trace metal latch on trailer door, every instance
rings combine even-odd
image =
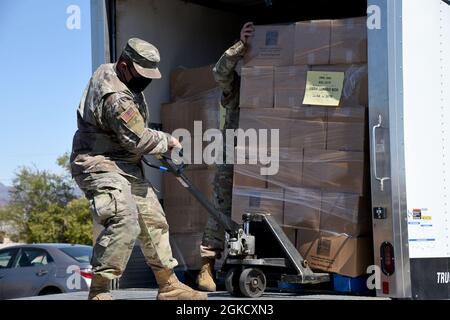
[[[373,209],[374,219],[386,219],[387,217],[387,209],[383,207],[374,207]]]

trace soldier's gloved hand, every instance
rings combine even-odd
[[[182,150],[182,146],[178,139],[177,139],[173,137],[172,136],[170,140],[169,141],[169,145],[168,143],[169,150],[176,149]]]
[[[240,36],[240,40],[245,44],[247,44],[249,39],[249,38],[253,37],[255,30],[253,23],[254,22],[246,22],[241,30]]]

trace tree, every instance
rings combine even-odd
[[[21,167],[13,180],[10,204],[0,210],[0,221],[14,225],[21,241],[32,242],[54,242],[88,244],[92,244],[92,221],[89,209],[89,202],[84,198],[78,198],[75,191],[76,187],[69,175],[69,156],[66,154],[56,160],[58,164],[66,170],[64,174],[55,174],[35,168]]]

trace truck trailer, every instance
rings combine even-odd
[[[148,100],[153,128],[160,128],[160,105],[169,100],[169,73],[178,66],[197,67],[214,63],[237,37],[240,28],[245,21],[253,21],[257,24],[289,23],[299,21],[367,16],[369,101],[368,133],[370,142],[370,176],[374,264],[368,272],[372,274],[377,296],[405,299],[450,299],[450,141],[450,2],[443,0],[321,0],[300,2],[283,0],[219,0],[215,1],[149,0],[91,0],[92,51],[93,71],[102,63],[115,62],[128,39],[136,36],[158,45],[162,57],[160,68],[164,78],[152,84],[151,94],[144,92]],[[140,265],[145,265],[141,258],[133,256],[130,265],[119,286],[124,287],[126,281],[145,282]],[[150,169],[146,174],[158,190],[161,183],[161,174]]]

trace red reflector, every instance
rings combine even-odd
[[[88,279],[92,279],[92,274],[91,272],[81,271],[80,270],[80,275],[83,277]]]
[[[384,281],[382,285],[383,294],[389,294],[389,282]]]
[[[395,271],[395,264],[394,249],[391,243],[387,242],[385,242],[381,245],[380,249],[381,267],[384,274],[389,276],[393,274]]]

